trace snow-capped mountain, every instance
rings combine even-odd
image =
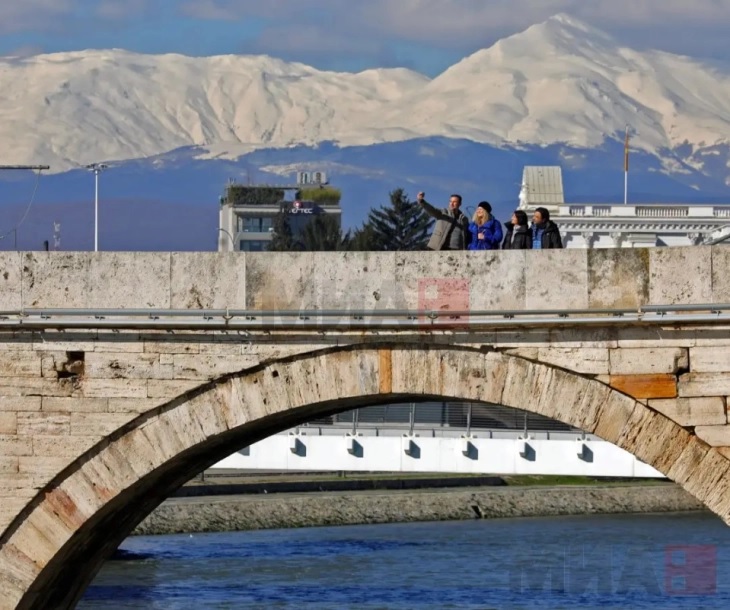
[[[640,52],[622,47],[607,34],[573,18],[561,14],[474,54],[432,79],[406,69],[377,69],[354,74],[324,71],[263,56],[226,56],[195,58],[178,55],[142,55],[120,50],[74,52],[0,59],[0,140],[3,144],[2,163],[48,163],[58,172],[94,161],[140,159],[195,145],[205,157],[233,158],[255,150],[334,142],[342,146],[361,146],[434,137],[461,139],[502,148],[564,144],[575,149],[591,149],[622,138],[626,124],[634,131],[632,146],[659,158],[665,172],[724,171],[721,180],[730,186],[730,64],[718,65],[660,52]]]

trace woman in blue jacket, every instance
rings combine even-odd
[[[468,250],[498,250],[503,238],[501,223],[494,218],[491,213],[492,209],[488,202],[484,201],[478,204],[476,211],[468,228],[470,236],[470,241],[468,246]]]

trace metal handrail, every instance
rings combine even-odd
[[[201,329],[253,330],[284,328],[367,328],[371,327],[400,329],[428,327],[487,327],[561,325],[616,325],[639,324],[713,323],[730,321],[730,304],[649,305],[634,309],[625,308],[517,310],[298,310],[193,309],[47,308],[31,308],[0,311],[0,328],[32,328],[77,329],[102,328],[127,329]]]

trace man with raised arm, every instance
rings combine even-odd
[[[436,219],[434,229],[426,248],[430,250],[466,250],[469,244],[468,219],[460,210],[462,199],[460,195],[456,194],[451,195],[448,208],[439,209],[425,201],[425,192],[419,192],[417,196],[417,202],[428,214]]]

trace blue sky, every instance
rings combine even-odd
[[[326,69],[355,70],[378,66],[406,66],[433,76],[464,56],[559,12],[566,12],[610,33],[622,43],[642,50],[647,47],[706,58],[730,59],[726,34],[730,21],[730,0],[508,0],[0,0],[0,54],[5,55],[115,47],[146,53],[174,52],[195,55],[242,53],[264,53]]]

